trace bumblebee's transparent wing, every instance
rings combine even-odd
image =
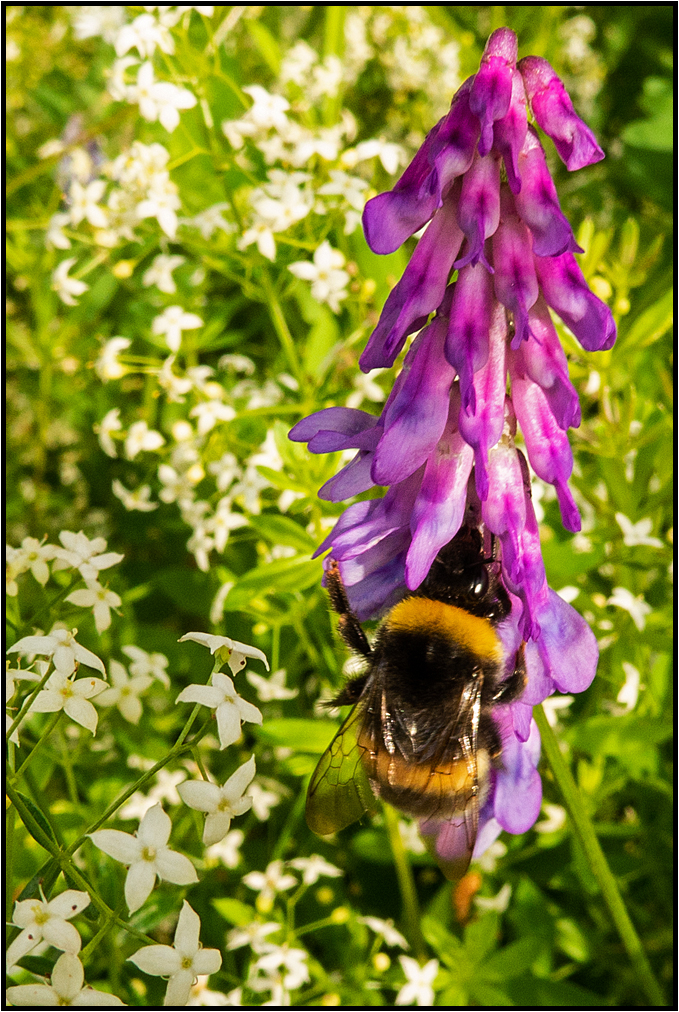
[[[362,759],[367,749],[358,743],[358,736],[362,728],[365,710],[360,702],[352,711],[321,758],[309,784],[306,805],[306,819],[310,829],[320,835],[328,835],[346,827],[360,818],[368,811],[375,808],[375,799]]]

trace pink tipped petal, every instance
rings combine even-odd
[[[541,290],[547,303],[561,318],[587,351],[609,350],[616,341],[616,327],[610,308],[591,292],[573,253],[565,253],[558,257],[535,258],[535,267]]]
[[[522,78],[518,70],[514,70],[512,78],[512,92],[509,110],[505,116],[494,123],[494,150],[502,155],[506,171],[508,185],[514,194],[520,192],[522,184],[520,170],[519,155],[525,140],[527,129],[526,97]]]
[[[486,364],[473,375],[474,396],[470,397],[470,410],[460,410],[459,421],[459,431],[466,442],[473,448],[475,456],[475,478],[477,494],[482,501],[488,497],[488,451],[499,442],[504,424],[506,380],[505,362],[507,325],[504,308],[496,302],[493,310],[489,335],[489,355]]]
[[[519,61],[518,68],[522,75],[527,96],[538,124],[552,139],[561,158],[570,172],[597,162],[605,157],[590,128],[577,116],[565,87],[548,62],[540,57],[530,56]]]
[[[493,127],[495,122],[506,116],[509,110],[512,93],[512,79],[518,53],[518,45],[515,33],[507,28],[501,28],[492,33],[485,47],[480,66],[472,84],[469,101],[471,110],[481,121],[481,137],[479,143],[479,152],[483,157],[489,153],[493,144]]]
[[[522,183],[521,191],[514,196],[517,211],[520,217],[530,229],[533,239],[533,251],[536,256],[556,256],[566,252],[584,252],[575,240],[570,224],[561,210],[556,189],[547,165],[545,155],[537,135],[531,126],[528,131],[519,158],[519,166]]]
[[[493,270],[486,257],[484,251],[484,241],[495,233],[500,219],[500,161],[493,153],[484,157],[476,156],[471,167],[464,177],[457,212],[457,221],[467,239],[464,255],[455,262],[455,268],[460,269],[470,264],[474,266],[480,262],[492,274]]]
[[[494,303],[492,281],[486,269],[480,265],[462,269],[454,286],[448,331],[445,346],[445,357],[459,374],[463,409],[474,414],[476,409],[476,394],[473,375],[487,364],[489,352],[489,335]]]
[[[406,377],[396,398],[384,413],[384,431],[374,455],[371,475],[375,484],[388,485],[400,482],[416,471],[425,461],[437,443],[446,424],[449,394],[455,373],[444,357],[443,350],[449,321],[444,317],[437,318],[419,335],[408,353],[404,366]]]
[[[516,353],[521,356],[526,374],[541,387],[559,427],[564,430],[579,426],[581,419],[580,405],[577,392],[570,381],[568,373],[568,361],[551,319],[550,313],[544,300],[541,295],[529,313],[529,324],[531,335]]]
[[[532,242],[529,231],[516,213],[512,196],[508,188],[503,188],[501,198],[501,222],[492,239],[493,261],[495,270],[494,287],[497,299],[513,314],[515,330],[512,346],[516,346],[529,336],[528,312],[538,298],[539,289],[532,256]]]
[[[494,802],[495,817],[502,827],[509,832],[516,834],[525,832],[534,824],[539,815],[542,798],[541,780],[536,768],[540,752],[540,738],[537,726],[533,721],[527,741],[523,742],[514,734],[511,713],[500,715],[496,710],[496,721],[502,725],[503,748],[502,752],[503,770],[498,771]]]
[[[389,294],[380,318],[360,359],[360,367],[365,373],[375,368],[392,366],[408,335],[422,327],[430,313],[437,309],[443,300],[452,266],[461,244],[463,236],[456,222],[456,201],[451,195],[436,214],[418,244],[399,282]]]

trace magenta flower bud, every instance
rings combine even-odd
[[[489,272],[494,273],[484,253],[484,244],[486,239],[494,234],[498,226],[500,218],[500,161],[493,153],[484,157],[476,156],[470,169],[464,176],[460,198],[457,209],[457,220],[468,241],[465,255],[454,263],[454,268],[461,269],[469,264],[475,266],[480,261]]]
[[[480,130],[479,119],[470,111],[469,98],[474,79],[470,77],[461,86],[454,97],[449,112],[441,123],[441,127],[429,150],[429,158],[436,171],[440,192],[444,197],[451,182],[457,177],[467,172],[473,160]]]
[[[475,457],[475,481],[477,494],[481,500],[487,499],[489,484],[487,465],[489,449],[497,444],[502,434],[504,423],[506,380],[506,369],[505,364],[507,327],[504,308],[496,303],[493,310],[489,332],[489,352],[486,364],[473,375],[474,396],[469,400],[475,404],[474,411],[460,410],[459,429],[462,436],[473,449]]]
[[[383,415],[384,432],[376,448],[372,468],[373,481],[377,484],[390,485],[401,481],[420,467],[435,447],[444,430],[448,414],[449,393],[456,373],[445,358],[443,349],[448,327],[448,317],[438,315],[416,338],[405,359],[403,370],[405,377],[395,398],[385,408]]]
[[[501,222],[492,240],[493,262],[495,268],[494,285],[496,297],[513,315],[515,330],[512,347],[527,339],[529,333],[528,312],[536,301],[539,293],[538,282],[533,264],[531,236],[526,226],[517,216],[511,192],[503,186],[501,196]]]
[[[567,484],[573,468],[573,456],[566,432],[558,426],[543,390],[526,374],[524,360],[519,351],[509,352],[509,372],[511,380],[511,397],[519,425],[523,434],[530,464],[538,476],[555,487],[561,511],[563,525],[569,530],[577,533],[581,528],[580,514]]]
[[[522,185],[519,162],[519,155],[525,140],[527,129],[526,97],[522,78],[518,70],[514,70],[512,77],[512,89],[510,105],[507,114],[494,124],[494,150],[503,156],[509,187],[514,194],[520,192]]]
[[[360,367],[365,373],[374,368],[390,367],[401,350],[408,335],[421,328],[431,312],[438,308],[443,299],[453,263],[464,237],[456,222],[456,202],[451,195],[434,217],[418,244],[401,279],[388,296],[379,320],[360,359]]]
[[[331,407],[317,412],[303,419],[290,430],[289,437],[292,441],[308,442],[308,449],[314,453],[326,453],[352,448],[363,450],[374,450],[382,433],[378,418],[364,411],[343,407]]]
[[[445,347],[445,357],[459,374],[463,409],[473,415],[476,411],[476,394],[473,375],[487,365],[489,350],[489,334],[493,309],[495,303],[491,277],[482,265],[462,269],[453,288],[449,327]]]
[[[434,451],[428,458],[421,487],[416,498],[410,521],[412,540],[406,559],[406,584],[409,590],[417,589],[425,578],[439,550],[451,540],[461,527],[465,515],[467,486],[473,463],[473,451],[460,434],[457,427],[460,400],[458,388],[454,387],[449,415],[446,427]]]
[[[538,256],[556,256],[566,252],[584,252],[575,240],[570,224],[561,211],[556,189],[547,165],[543,148],[535,131],[530,127],[527,132],[525,142],[519,156],[519,165],[522,183],[521,191],[515,195],[515,203],[519,216],[529,227],[533,236],[533,253]]]
[[[537,257],[534,261],[539,284],[547,304],[558,314],[586,350],[595,351],[611,349],[616,339],[616,327],[610,308],[591,292],[573,253],[565,253],[558,257]]]
[[[489,153],[493,145],[493,128],[495,121],[502,119],[508,113],[512,92],[512,79],[518,53],[518,45],[515,33],[507,28],[501,28],[492,33],[485,47],[480,66],[472,84],[469,100],[470,109],[481,121],[481,135],[479,143],[479,152],[483,157]]]
[[[548,62],[540,57],[528,56],[519,62],[518,68],[522,75],[528,99],[537,123],[552,139],[562,160],[570,172],[597,162],[605,157],[592,132],[575,112],[570,98],[562,82]]]
[[[564,430],[579,426],[581,418],[580,406],[577,392],[570,381],[568,374],[568,363],[544,299],[540,296],[529,313],[529,325],[531,336],[521,346],[517,353],[521,355],[527,375],[542,388],[558,425]]]

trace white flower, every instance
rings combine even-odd
[[[16,937],[7,950],[6,956],[8,969],[14,965],[43,939],[50,945],[58,949],[75,954],[81,950],[81,939],[77,929],[67,922],[88,906],[90,902],[89,893],[72,890],[67,890],[48,902],[44,900],[34,899],[20,901],[15,904],[12,923],[22,929],[21,933]]]
[[[154,451],[160,448],[165,443],[165,439],[160,433],[155,430],[149,430],[147,422],[142,420],[133,424],[128,431],[128,434],[125,441],[125,449],[126,457],[130,460],[134,459],[140,451]]]
[[[401,988],[396,998],[396,1005],[409,1005],[416,1004],[422,1007],[433,1007],[434,1001],[434,990],[432,985],[439,971],[439,964],[437,959],[432,959],[422,966],[414,959],[404,955],[400,955],[399,960],[408,983]]]
[[[128,490],[117,478],[112,482],[112,490],[115,496],[120,499],[126,510],[131,511],[149,512],[157,509],[159,504],[150,501],[152,491],[150,485],[144,485],[133,491]]]
[[[268,678],[263,677],[250,671],[246,672],[246,678],[256,690],[259,699],[263,702],[267,702],[275,700],[284,700],[296,697],[298,693],[298,689],[290,689],[285,687],[286,669],[279,669]]]
[[[281,930],[282,926],[278,923],[254,921],[249,924],[232,929],[227,934],[227,950],[234,950],[248,945],[256,953],[261,953],[266,945],[266,938],[272,933]]]
[[[281,791],[269,790],[259,782],[254,782],[250,788],[250,793],[252,800],[252,808],[255,815],[259,821],[264,821],[268,820],[271,809],[281,802],[286,790],[282,787]],[[269,786],[280,787],[275,781],[267,780],[266,782]]]
[[[155,285],[160,291],[170,294],[176,294],[176,286],[172,272],[185,262],[185,256],[160,254],[155,257],[151,266],[143,275],[142,282],[145,287]]]
[[[548,723],[553,727],[556,727],[558,722],[558,711],[565,710],[570,707],[575,698],[571,695],[553,695],[543,700],[543,706]]]
[[[18,573],[30,570],[37,582],[44,586],[49,578],[49,568],[47,563],[55,557],[57,553],[56,546],[41,542],[31,537],[27,537],[22,540],[21,547],[13,551],[12,565]]]
[[[123,1002],[112,994],[98,991],[84,985],[84,970],[78,957],[66,951],[57,961],[51,973],[51,984],[24,985],[8,988],[6,995],[9,1003],[14,1006],[40,1007],[59,1006],[84,1007],[83,1008],[124,1006]]]
[[[200,644],[208,648],[213,656],[216,655],[224,663],[228,662],[233,674],[237,674],[246,664],[245,657],[260,659],[264,664],[267,670],[269,670],[268,662],[265,654],[257,648],[233,640],[227,637],[197,632],[190,632],[181,637],[179,642],[192,641]]]
[[[297,277],[312,282],[311,293],[318,301],[327,303],[334,312],[339,312],[339,302],[347,297],[346,285],[350,279],[349,274],[342,268],[346,260],[340,251],[332,249],[326,239],[318,248],[314,254],[313,263],[306,261],[302,261],[291,264],[288,269]]]
[[[222,212],[228,209],[230,205],[226,203],[218,203],[209,207],[196,215],[186,223],[198,228],[202,236],[205,240],[209,240],[215,231],[220,229],[226,233],[234,232],[234,226],[222,217]]]
[[[191,108],[196,105],[196,98],[192,93],[169,82],[155,81],[153,64],[147,61],[139,67],[136,85],[127,89],[127,100],[132,103],[138,103],[141,115],[150,122],[158,120],[168,132],[173,132],[180,120],[179,110]]]
[[[535,831],[543,834],[558,832],[566,823],[566,811],[562,806],[549,803],[543,801],[542,808],[546,816],[545,820],[536,823],[535,827]]]
[[[299,987],[309,979],[309,972],[307,964],[308,954],[305,950],[296,948],[289,948],[286,942],[282,945],[272,946],[267,945],[269,951],[259,957],[252,967],[251,972],[263,971],[270,976],[274,970],[284,970],[281,981],[282,985],[287,989],[292,990]]]
[[[136,216],[140,219],[155,217],[163,231],[171,239],[175,238],[178,225],[177,210],[181,205],[175,184],[169,179],[169,174],[165,173],[165,178],[159,178],[154,181],[146,197],[136,207]]]
[[[127,368],[118,361],[118,355],[131,346],[131,340],[118,336],[108,340],[103,347],[95,364],[95,370],[104,383],[110,380],[119,379],[126,374]],[[119,408],[114,410],[119,412]]]
[[[290,866],[303,873],[302,880],[305,885],[312,885],[316,883],[321,876],[328,877],[340,877],[343,873],[340,869],[327,862],[319,855],[312,855],[308,858],[299,858],[293,859],[289,862]]]
[[[399,835],[405,848],[409,853],[416,854],[422,854],[426,852],[426,847],[419,833],[417,822],[400,819],[398,822]]]
[[[570,604],[579,596],[580,588],[570,585],[566,585],[555,592],[563,599],[563,600]]]
[[[232,818],[243,814],[251,808],[252,802],[244,793],[255,775],[255,761],[254,756],[244,764],[226,781],[222,787],[204,780],[185,781],[177,788],[183,801],[191,808],[207,813],[202,840],[207,847],[223,840],[229,830]]]
[[[75,38],[84,39],[96,36],[102,36],[107,43],[113,44],[126,18],[125,6],[105,4],[107,5],[90,5],[73,8],[72,24]]]
[[[177,698],[176,702],[195,702],[215,710],[221,750],[237,741],[241,734],[241,722],[262,723],[262,716],[259,710],[252,704],[238,696],[232,681],[229,677],[220,673],[213,673],[211,685],[203,685],[193,684],[186,687]]]
[[[50,219],[45,237],[45,243],[48,248],[66,249],[71,247],[71,242],[69,238],[63,234],[63,229],[70,221],[70,214],[62,212],[56,212]]]
[[[92,607],[97,631],[99,633],[110,627],[111,623],[110,609],[119,607],[123,602],[118,594],[101,585],[97,580],[86,580],[87,589],[78,589],[71,593],[65,600],[79,607]]]
[[[174,53],[174,41],[168,29],[161,21],[157,20],[150,14],[142,14],[130,23],[123,26],[118,33],[115,42],[115,47],[118,57],[122,56],[132,48],[136,47],[142,59],[152,57],[157,45],[163,52],[170,54]]]
[[[6,667],[5,696],[5,704],[8,705],[16,693],[15,681],[40,681],[42,676],[30,670],[19,668],[10,668],[10,661],[6,660]],[[19,725],[15,729],[9,738],[15,745],[19,746]],[[14,717],[9,713],[6,712],[6,733],[14,722]],[[38,665],[44,665],[46,671],[50,662],[37,662]]]
[[[142,713],[142,705],[138,697],[149,688],[153,681],[148,675],[140,675],[130,678],[124,666],[116,660],[110,660],[109,673],[112,686],[101,693],[96,700],[97,705],[106,707],[117,706],[123,717],[131,723],[138,724]]]
[[[362,403],[366,399],[374,403],[380,403],[384,401],[386,396],[384,389],[378,385],[375,381],[378,375],[384,371],[379,368],[371,371],[370,375],[361,373],[352,379],[354,390],[347,398],[346,406],[352,408],[358,408]]]
[[[72,182],[69,192],[70,216],[71,223],[76,227],[85,217],[92,226],[99,228],[105,228],[108,223],[106,211],[99,204],[107,185],[104,180],[95,180],[84,186],[76,181]]]
[[[241,477],[242,473],[236,457],[231,453],[226,451],[218,461],[214,461],[208,464],[208,472],[215,476],[216,484],[219,491],[224,491],[237,479]]]
[[[653,522],[651,518],[645,518],[634,524],[621,512],[616,512],[615,518],[622,530],[624,544],[629,547],[640,546],[647,546],[661,548],[663,547],[663,543],[660,539],[649,536],[653,526]]]
[[[175,933],[173,946],[163,945],[151,945],[138,950],[129,960],[146,973],[157,976],[167,976],[169,980],[163,1006],[168,1007],[183,1007],[187,1004],[194,979],[198,974],[208,975],[219,971],[222,960],[218,949],[203,949],[199,941],[201,923],[199,917],[191,907],[188,902],[184,901],[179,917]]]
[[[247,518],[242,514],[232,512],[230,499],[224,498],[220,500],[214,515],[206,523],[206,528],[214,535],[214,546],[218,552],[223,552],[228,540],[231,531],[247,525]]]
[[[635,666],[627,662],[623,662],[622,666],[625,674],[625,681],[616,698],[618,703],[625,707],[625,711],[631,711],[636,705],[638,698],[640,687],[640,672]]]
[[[23,637],[7,650],[7,654],[16,652],[23,656],[33,654],[41,656],[51,657],[55,668],[64,675],[70,675],[75,669],[77,661],[106,674],[102,660],[75,641],[76,630],[54,629],[50,634]]]
[[[130,914],[140,908],[149,896],[155,884],[156,877],[180,885],[188,885],[198,881],[194,866],[187,857],[169,849],[167,845],[171,829],[171,820],[158,803],[145,814],[135,836],[115,830],[99,830],[89,835],[95,845],[114,859],[129,866],[125,887],[125,897]]]
[[[57,669],[50,676],[44,689],[37,694],[30,707],[30,712],[57,712],[63,709],[67,715],[94,735],[96,731],[98,718],[95,708],[88,700],[108,687],[107,682],[95,677],[86,677],[78,679],[72,679]]]
[[[241,860],[240,850],[245,838],[244,833],[240,830],[230,830],[224,838],[224,839],[206,849],[204,856],[208,864],[216,862],[221,862],[228,868],[232,869],[237,867]]]
[[[213,399],[198,404],[189,412],[189,416],[193,418],[198,418],[198,423],[197,427],[199,435],[204,435],[212,429],[219,421],[226,422],[233,420],[236,416],[235,410],[229,405],[224,404],[220,400]]]
[[[111,437],[110,432],[121,430],[122,426],[120,418],[120,408],[114,408],[107,413],[98,425],[95,425],[95,430],[98,434],[99,441],[102,448],[107,455],[113,458],[117,457],[117,452],[115,443]]]
[[[75,533],[68,531],[62,531],[58,536],[64,548],[57,548],[56,554],[61,563],[60,568],[70,567],[78,569],[85,580],[96,580],[101,569],[106,569],[122,561],[124,555],[112,552],[103,552],[107,546],[105,538],[98,537],[90,541],[82,531]]]
[[[399,145],[373,138],[360,143],[354,148],[344,151],[341,158],[342,164],[349,168],[353,168],[358,163],[378,156],[384,168],[389,175],[393,175],[399,166],[405,159],[404,149]]]
[[[197,566],[201,571],[205,572],[209,571],[210,566],[209,557],[210,553],[214,547],[214,540],[203,525],[200,524],[194,528],[193,534],[187,543],[187,549],[194,554]]]
[[[355,211],[362,212],[365,204],[365,192],[369,185],[361,177],[353,176],[340,170],[330,170],[330,181],[319,188],[318,193],[322,195],[328,195],[341,196]]]
[[[77,297],[81,295],[90,287],[82,281],[68,276],[68,272],[75,263],[77,258],[73,257],[62,261],[54,271],[52,275],[52,287],[57,293],[60,299],[67,305],[72,306],[77,305]]]
[[[477,908],[483,911],[495,911],[499,913],[504,913],[508,906],[512,891],[512,887],[510,883],[505,883],[496,896],[492,897],[488,897],[474,896],[474,903]]]
[[[182,331],[194,329],[203,326],[203,320],[195,314],[185,312],[181,306],[175,305],[166,308],[162,314],[155,317],[152,323],[152,333],[157,335],[164,334],[167,344],[171,351],[176,353],[179,349],[182,337]]]
[[[133,676],[147,675],[161,682],[165,688],[169,688],[170,680],[165,670],[169,663],[167,657],[159,652],[150,654],[138,646],[132,645],[122,646],[122,651],[132,662],[129,667]]]
[[[159,385],[166,391],[168,402],[183,403],[185,399],[184,395],[192,389],[193,384],[191,378],[177,376],[173,371],[173,366],[175,359],[175,355],[170,355],[164,362],[162,368],[156,372]]]
[[[359,916],[358,921],[371,929],[377,935],[382,936],[387,945],[392,946],[397,946],[404,949],[410,948],[409,944],[402,934],[395,929],[393,920],[389,919],[385,920],[371,916]]]
[[[629,613],[637,628],[641,632],[645,627],[646,621],[646,617],[652,612],[652,608],[646,603],[642,595],[634,596],[628,589],[620,587],[616,587],[607,602],[610,605],[614,605],[625,610]]]
[[[189,1001],[185,1004],[189,1007],[242,1007],[242,988],[236,988],[228,994],[211,990],[207,987],[208,975],[199,975],[195,980],[191,988]]]
[[[271,261],[275,261],[276,255],[276,246],[274,237],[270,225],[264,221],[256,221],[251,227],[244,232],[238,243],[238,249],[242,251],[254,242],[261,254]]]
[[[287,117],[285,113],[290,107],[288,101],[281,96],[271,94],[259,85],[244,86],[243,91],[253,99],[253,105],[247,112],[248,119],[260,128],[267,129],[284,130],[287,125]]]
[[[279,892],[285,892],[297,885],[297,879],[293,876],[283,872],[283,860],[275,860],[269,864],[264,872],[253,871],[245,875],[242,880],[247,887],[258,892],[262,905],[267,906]]]

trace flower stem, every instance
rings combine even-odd
[[[617,884],[596,835],[571,772],[560,750],[558,742],[544,712],[542,705],[534,707],[533,713],[541,735],[543,748],[555,778],[559,786],[574,829],[586,855],[591,869],[598,883],[612,919],[635,970],[640,983],[653,1007],[665,1007],[666,1002],[642,946],[641,941],[629,916]]]
[[[33,748],[17,771],[8,778],[8,784],[16,784],[27,766],[45,741],[51,734],[59,720],[63,712],[61,709],[52,715],[51,719],[46,726],[40,737]]]
[[[8,729],[6,733],[6,741],[9,742],[12,734],[20,724],[36,696],[44,687],[48,679],[53,672],[48,668],[45,674],[25,700],[17,715]]]
[[[403,904],[403,916],[406,928],[406,934],[410,941],[416,956],[419,960],[424,959],[426,954],[425,944],[421,931],[419,906],[412,869],[399,831],[397,813],[390,806],[385,804],[383,810]]]
[[[266,294],[266,301],[273,324],[293,374],[300,383],[300,387],[304,385],[304,378],[293,337],[290,331],[279,301],[267,272],[263,270],[263,287]]]

